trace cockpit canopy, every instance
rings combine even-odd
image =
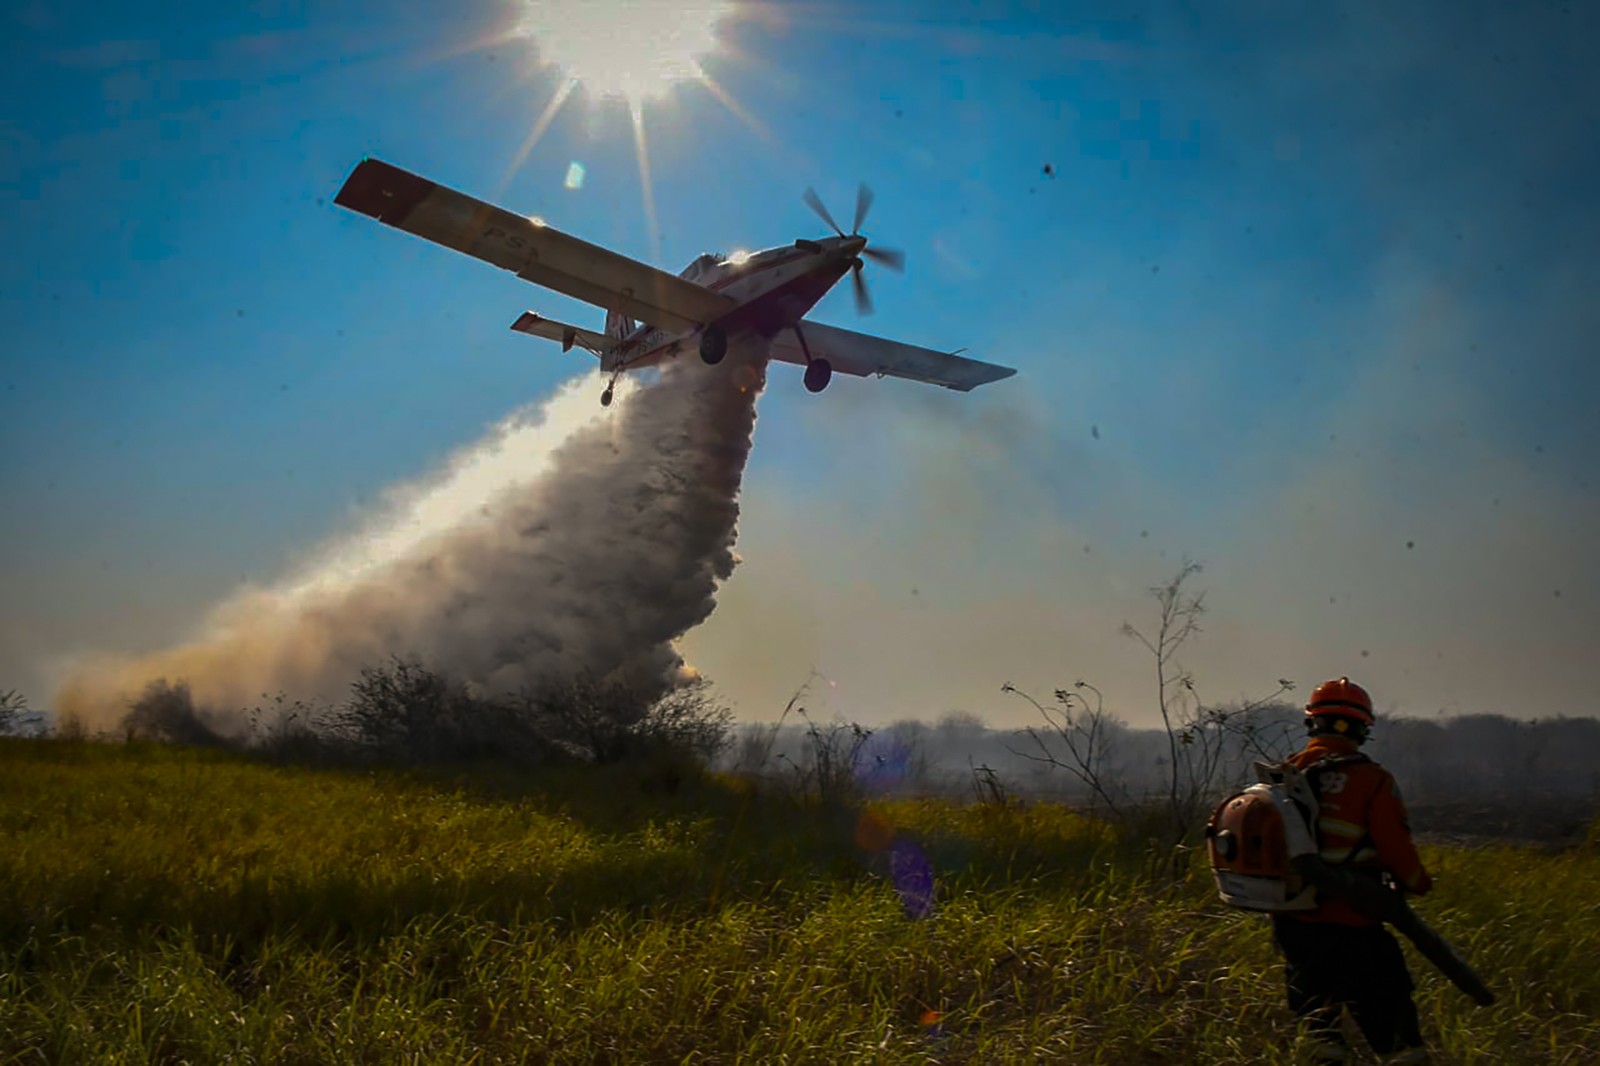
[[[680,277],[689,280],[698,280],[715,272],[715,268],[726,258],[721,252],[708,252],[699,256],[694,260],[680,273]]]

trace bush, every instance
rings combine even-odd
[[[510,705],[475,696],[465,685],[425,668],[419,661],[395,657],[385,666],[363,668],[346,702],[322,717],[320,730],[333,739],[348,742],[360,751],[387,761],[406,763],[444,762],[485,757],[502,757],[520,761],[538,761],[549,753],[525,717]]]
[[[516,700],[536,734],[546,743],[580,759],[600,763],[617,762],[664,749],[682,752],[708,763],[729,744],[732,712],[717,699],[708,683],[701,678],[656,697],[621,677],[598,678],[587,672],[570,678],[525,691]]]
[[[190,746],[246,748],[269,758],[291,761],[372,761],[414,765],[492,759],[527,765],[569,758],[598,764],[666,757],[708,764],[729,745],[733,715],[702,678],[662,694],[617,677],[598,678],[586,673],[503,697],[489,697],[412,659],[395,657],[383,665],[363,668],[344,702],[332,708],[263,694],[264,703],[228,721],[209,709],[197,708],[186,681],[153,680],[129,706],[119,728],[123,739],[156,741]],[[80,721],[63,717],[58,723],[58,737],[88,737]]]
[[[19,715],[28,709],[26,697],[16,690],[0,691],[0,735],[6,735],[10,733]]]
[[[274,696],[262,695],[267,702],[248,711],[248,747],[254,754],[279,762],[319,763],[345,761],[352,755],[351,746],[334,722],[335,711],[301,700],[291,700],[281,692]]]
[[[364,668],[347,702],[323,717],[331,734],[383,759],[420,763],[491,757],[532,764],[567,757],[598,763],[618,762],[662,751],[681,753],[708,762],[727,745],[733,716],[701,679],[657,697],[624,679],[583,674],[531,688],[511,697],[493,698],[480,695],[413,660],[395,658],[387,666]]]
[[[731,744],[733,713],[715,694],[709,682],[701,677],[692,682],[676,688],[654,702],[634,731],[637,738],[647,744],[685,753],[708,765]]]
[[[131,702],[121,724],[122,733],[129,740],[141,739],[204,747],[222,746],[228,741],[218,727],[215,713],[195,707],[187,682],[170,683],[162,678],[149,683],[140,696]]]

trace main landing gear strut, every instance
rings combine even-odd
[[[803,380],[807,390],[815,394],[824,390],[830,382],[832,374],[832,366],[826,358],[813,357],[802,331],[797,323],[792,327],[807,362]]]
[[[813,393],[819,393],[827,387],[832,378],[832,366],[826,358],[814,357],[800,328],[797,324],[792,327],[806,359],[806,367],[803,378],[806,389]],[[710,366],[721,362],[727,353],[728,341],[725,331],[717,326],[709,326],[701,333],[699,348],[702,361]],[[609,403],[610,387],[602,397],[602,403]]]

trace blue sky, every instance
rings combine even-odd
[[[909,273],[873,275],[876,315],[860,323],[840,290],[815,312],[823,320],[1018,366],[1020,376],[964,398],[896,382],[842,382],[815,398],[778,367],[762,400],[735,577],[689,651],[752,718],[774,709],[813,666],[836,680],[837,711],[872,720],[964,708],[1009,722],[1001,681],[1046,688],[1077,676],[1104,677],[1131,719],[1148,715],[1142,664],[1115,632],[1183,554],[1206,561],[1213,622],[1192,663],[1218,695],[1359,670],[1400,709],[1589,714],[1582,660],[1600,621],[1598,326],[1600,20],[1582,5],[1517,12],[1502,5],[1373,5],[1287,17],[1271,4],[1095,6],[1004,4],[744,5],[705,67],[764,133],[689,82],[644,108],[658,231],[649,232],[627,110],[577,95],[514,174],[507,168],[560,79],[524,40],[473,47],[516,18],[517,4],[342,3],[13,5],[0,18],[0,319],[1,681],[46,702],[65,656],[90,649],[147,651],[177,640],[243,582],[268,583],[394,485],[425,473],[504,415],[591,368],[506,328],[524,308],[592,325],[601,313],[331,206],[352,164],[368,153],[674,271],[702,250],[773,246],[823,231],[799,199],[809,183],[843,216],[860,179],[878,193],[867,234],[909,252]],[[586,168],[582,189],[562,184],[572,161]]]

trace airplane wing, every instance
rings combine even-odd
[[[443,186],[381,161],[366,158],[354,168],[336,197],[334,203],[512,272],[528,281],[667,330],[687,332],[715,321],[736,307],[736,301],[701,286]]]
[[[827,359],[835,371],[859,376],[886,375],[934,384],[964,392],[977,386],[1010,377],[1016,373],[1014,369],[813,322],[802,320],[807,342],[814,356]],[[801,365],[806,363],[805,356],[792,330],[782,330],[771,344],[771,358]]]
[[[615,347],[615,340],[600,333],[545,318],[532,311],[526,311],[510,326],[512,330],[539,337],[560,342],[565,352],[576,345],[599,356]]]

